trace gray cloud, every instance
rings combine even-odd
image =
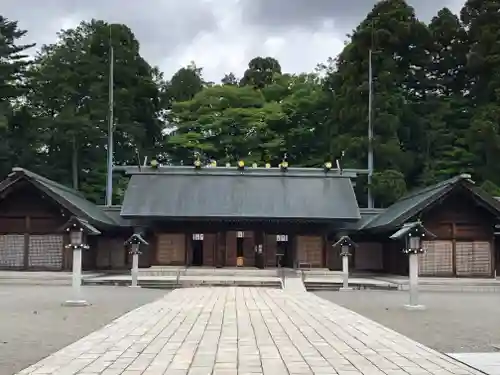
[[[166,55],[175,53],[175,49],[191,42],[199,33],[212,31],[217,28],[217,23],[212,10],[211,4],[202,0],[163,1],[159,0],[128,1],[116,0],[47,0],[43,1],[35,0],[2,0],[1,13],[8,18],[21,21],[19,26],[28,30],[27,40],[41,44],[54,42],[56,32],[65,27],[73,27],[82,20],[101,19],[107,21],[127,24],[135,34],[141,44],[142,51],[150,58],[154,60],[160,60]]]
[[[333,21],[336,28],[341,32],[349,31],[357,25],[372,9],[377,0],[262,0],[243,0],[244,18],[248,23],[258,25],[267,28],[288,28],[292,27],[313,28],[326,21]],[[463,4],[464,0],[410,0],[409,2],[415,9],[418,18],[428,22],[436,13],[438,9],[446,6],[454,9]]]
[[[20,27],[28,30],[27,42],[35,42],[39,45],[54,42],[59,29],[75,27],[80,21],[93,18],[127,24],[135,34],[141,45],[141,52],[151,64],[159,65],[167,77],[189,62],[194,61],[204,68],[205,77],[216,82],[229,70],[241,77],[249,60],[258,55],[277,57],[285,70],[293,72],[312,71],[315,65],[340,52],[346,34],[360,22],[373,7],[375,0],[143,0],[139,2],[130,0],[1,0],[1,15],[19,21]],[[416,9],[418,18],[428,21],[441,7],[448,6],[455,11],[459,10],[465,0],[408,0]]]

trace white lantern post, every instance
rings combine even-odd
[[[82,297],[81,287],[82,281],[82,250],[90,249],[88,245],[84,243],[84,234],[100,234],[100,232],[85,221],[78,218],[74,217],[65,225],[65,229],[68,233],[69,231],[70,243],[65,247],[73,250],[72,281],[72,293],[73,297],[62,304],[66,306],[79,307],[91,305]]]
[[[431,238],[436,237],[424,228],[421,222],[416,222],[404,224],[402,228],[390,237],[392,239],[403,239],[405,244],[403,252],[409,256],[409,304],[403,306],[408,310],[424,310],[425,306],[419,303],[419,270],[418,255],[425,252],[422,245],[422,238]]]
[[[349,286],[349,257],[352,256],[352,251],[356,246],[349,236],[346,235],[341,237],[339,241],[336,242],[332,247],[341,249],[340,255],[342,259],[342,278],[343,284],[339,291],[349,291],[354,289]]]
[[[130,287],[137,288],[141,287],[138,284],[139,264],[140,246],[141,244],[148,245],[148,242],[144,240],[140,233],[134,233],[124,244],[130,246],[130,253],[132,256],[131,280]]]

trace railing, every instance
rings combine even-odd
[[[186,271],[186,268],[182,269],[180,267],[177,271],[176,277],[176,281],[175,285],[176,287],[180,287],[180,281],[181,271]]]
[[[308,262],[298,262],[298,265],[297,265],[301,275],[301,278],[302,282],[306,282],[305,281],[306,274],[304,272],[305,268],[307,270],[311,270],[312,266],[312,264]]]
[[[285,270],[278,262],[278,268],[276,269],[277,275],[278,278],[280,279],[282,288],[284,288],[285,284]]]

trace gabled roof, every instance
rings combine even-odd
[[[360,219],[360,214],[350,177],[333,172],[326,173],[322,170],[305,170],[295,171],[292,167],[285,173],[278,169],[250,168],[241,171],[235,168],[204,168],[197,170],[192,167],[164,167],[157,169],[144,167],[139,171],[133,172],[126,191],[122,207],[121,215],[125,218],[216,219],[251,219],[327,221],[336,220],[356,221]]]
[[[116,226],[120,225],[96,205],[85,198],[82,193],[25,169],[16,167],[8,177],[0,183],[0,193],[20,180],[25,179],[61,205],[73,214],[97,226]]]
[[[428,187],[413,191],[396,202],[381,213],[362,223],[358,228],[362,230],[377,229],[386,229],[400,227],[408,220],[417,215],[456,188],[460,186],[470,191],[483,205],[487,209],[497,215],[500,215],[500,202],[480,188],[475,186],[469,175],[464,174],[449,179]]]
[[[390,236],[390,239],[397,240],[402,239],[406,237],[417,236],[424,237],[430,239],[437,237],[435,235],[424,227],[421,221],[416,221],[409,223],[405,223],[400,229]]]
[[[76,227],[80,228],[88,235],[100,235],[101,233],[97,228],[92,225],[86,220],[76,216],[72,216],[68,222],[64,225],[62,229],[65,231],[70,231],[71,226],[72,227]]]

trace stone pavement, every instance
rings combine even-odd
[[[124,315],[108,325],[21,372],[18,374],[87,375],[236,375],[267,374],[271,375],[294,374],[342,375],[475,374],[481,373],[446,356],[428,348],[353,312],[306,292],[289,293],[282,290],[262,288],[194,288],[175,290],[163,298]]]
[[[471,365],[487,374],[492,375],[500,375],[500,352],[486,352],[484,353],[453,353],[447,354],[452,357],[464,363]]]

